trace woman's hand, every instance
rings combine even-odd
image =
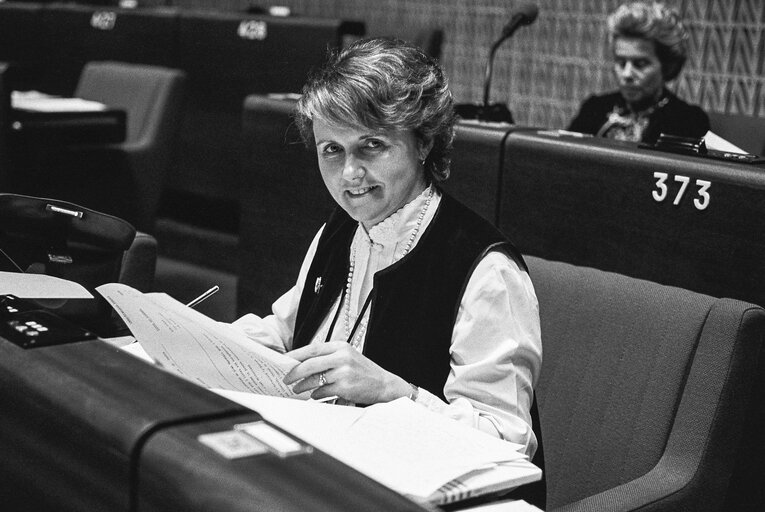
[[[331,341],[333,342],[311,344],[286,353],[291,357],[301,362],[288,372],[283,380],[287,385],[295,384],[293,391],[299,393],[313,389],[311,397],[317,399],[335,396],[359,404],[370,404],[389,401],[410,395],[411,387],[405,380],[385,370],[363,355],[344,341]],[[322,385],[321,374],[325,383]]]

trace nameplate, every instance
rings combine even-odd
[[[221,432],[198,435],[197,441],[211,448],[220,455],[228,459],[235,459],[268,453],[268,449],[252,437],[243,432],[234,430]]]
[[[253,20],[242,20],[239,25],[237,31],[238,36],[244,39],[261,41],[266,39],[268,33],[267,28],[267,24],[265,21]]]
[[[115,12],[105,11],[95,11],[91,17],[90,23],[91,27],[100,30],[110,30],[114,29],[116,22],[117,16]]]

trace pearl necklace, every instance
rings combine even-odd
[[[356,254],[356,245],[352,242],[351,254],[349,264],[349,272],[347,278],[345,296],[346,294],[344,317],[344,325],[346,338],[350,338],[351,334],[351,323],[350,316],[352,283],[354,274]],[[416,224],[401,255],[397,258],[394,257],[394,263],[404,257],[411,249],[415,239],[420,229],[431,202],[434,192],[433,188],[430,187],[428,196],[417,218]],[[364,336],[368,321],[368,316],[359,325],[357,331],[349,342],[353,347],[358,349],[360,343]],[[360,314],[364,315],[367,308],[363,308]]]

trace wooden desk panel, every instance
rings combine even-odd
[[[151,433],[168,425],[224,416],[238,416],[251,411],[147,364],[99,340],[25,350],[0,337],[0,495],[4,510],[22,510],[57,511],[128,510],[130,489],[135,477],[133,470],[138,450]]]
[[[315,451],[285,458],[267,454],[233,460],[226,459],[197,440],[198,435],[232,429],[235,424],[261,420],[259,414],[147,364],[99,340],[25,350],[0,337],[0,497],[3,511],[126,511],[277,510],[301,512],[305,510],[346,511],[423,511],[418,505],[321,452]]]
[[[251,95],[244,101],[243,132],[246,145],[240,200],[242,213],[240,235],[240,277],[238,285],[238,309],[240,314],[254,312],[261,315],[269,313],[272,302],[292,287],[296,281],[302,260],[313,238],[336,205],[325,186],[319,172],[316,154],[305,147],[292,120],[292,111],[296,103],[294,99],[282,99],[259,95]]]
[[[594,139],[559,138],[527,132],[511,134],[507,142],[500,227],[511,236],[523,252],[550,259],[599,268],[689,289],[719,297],[731,297],[765,305],[765,171],[762,167],[673,154],[638,148],[636,144]]]
[[[108,144],[124,142],[126,135],[126,111],[118,109],[109,109],[101,111],[75,112],[45,112],[13,109],[11,114],[12,118],[10,126],[13,144],[24,144],[30,151],[34,147],[49,147],[54,145],[77,144]]]
[[[202,422],[163,430],[149,440],[141,456],[137,512],[210,510],[232,512],[278,511],[355,512],[424,512],[420,506],[319,451],[289,456],[284,459],[271,453],[231,460],[226,459],[197,441],[198,435],[231,430],[234,424],[253,420],[253,417]]]
[[[122,9],[115,6],[94,6],[58,3],[45,6],[41,12],[43,29],[46,36],[42,74],[38,87],[49,94],[71,95],[74,91],[84,65],[91,61],[117,61],[171,67],[177,67],[177,38],[178,10],[169,8],[145,9]]]
[[[500,193],[502,161],[506,136],[510,133],[510,126],[463,121],[457,123],[452,157],[450,178],[444,183],[444,189],[495,225],[497,220]]]

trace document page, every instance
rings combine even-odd
[[[534,468],[521,451],[520,445],[499,439],[428,410],[406,398],[378,404],[366,408],[361,416],[348,430],[343,437],[343,442],[336,447],[332,455],[388,486],[404,494],[426,501],[446,483],[482,468],[490,468],[496,463],[515,461]]]
[[[43,274],[0,271],[0,294],[11,294],[19,298],[44,299],[80,299],[93,298],[92,294],[79,283]]]
[[[360,408],[306,401],[299,401],[221,390],[212,390],[256,411],[265,418],[308,443],[394,490],[422,502],[449,502],[451,497],[466,497],[470,492],[485,490],[505,490],[539,479],[542,473],[521,451],[521,445],[501,440],[428,410],[406,398]]]
[[[110,283],[100,286],[96,289],[113,307],[149,356],[161,367],[207,388],[217,388],[293,398],[308,399],[309,393],[295,394],[290,387],[281,382],[284,376],[298,361],[259,345],[229,325],[215,321],[162,293],[144,294],[128,286],[117,283]]]

